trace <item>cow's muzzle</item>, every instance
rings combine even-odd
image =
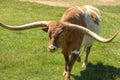
[[[55,52],[57,49],[57,47],[53,45],[49,45],[51,46],[48,46],[48,51],[53,52]]]

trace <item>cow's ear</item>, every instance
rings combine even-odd
[[[45,32],[48,32],[48,28],[43,28],[41,29]]]

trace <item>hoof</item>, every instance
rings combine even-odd
[[[82,67],[85,68],[87,67],[88,63],[89,62],[83,62]]]
[[[68,73],[66,73],[66,79],[64,80],[70,80],[70,74]]]
[[[71,80],[67,78],[67,79],[64,80]]]
[[[64,71],[63,74],[63,76],[66,76],[66,73],[68,72]]]

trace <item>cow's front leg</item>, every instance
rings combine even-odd
[[[71,57],[70,61],[68,62],[67,67],[66,80],[70,80],[70,74],[73,66],[75,62],[79,55],[79,51],[73,51]]]
[[[63,76],[65,76],[67,72],[67,65],[69,61],[69,56],[65,54],[62,55],[64,55],[65,63],[65,69],[63,73]]]

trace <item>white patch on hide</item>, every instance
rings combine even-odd
[[[72,53],[78,55],[80,52],[76,50],[72,51]]]

